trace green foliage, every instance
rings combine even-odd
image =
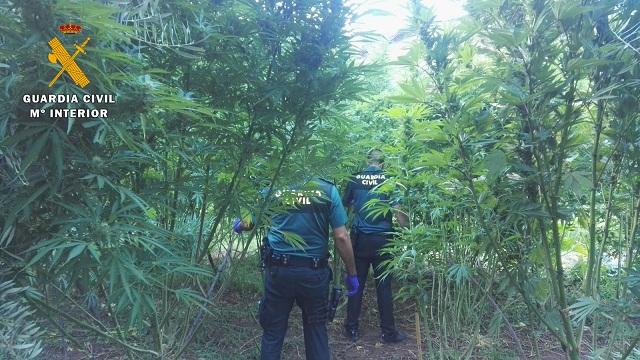
[[[355,16],[340,0],[262,1],[139,1],[114,4],[85,0],[31,0],[0,3],[0,266],[9,270],[0,276],[8,306],[21,307],[15,322],[0,329],[16,330],[1,351],[18,351],[28,357],[39,352],[38,331],[31,323],[32,309],[15,295],[29,283],[48,297],[32,301],[41,317],[65,316],[72,308],[75,325],[123,347],[131,358],[143,354],[165,358],[181,358],[207,314],[216,314],[216,300],[224,294],[226,281],[250,294],[259,288],[256,277],[247,276],[255,246],[277,208],[270,205],[276,191],[314,175],[340,183],[362,165],[362,152],[381,146],[391,179],[377,189],[399,200],[411,223],[385,251],[392,255],[387,269],[405,284],[398,296],[417,300],[429,357],[524,356],[511,317],[515,312],[535,337],[542,325],[575,360],[587,325],[609,338],[607,344],[591,343],[597,356],[629,355],[638,341],[636,325],[625,320],[637,315],[638,220],[640,212],[640,136],[638,78],[637,2],[520,1],[471,1],[466,8],[470,15],[454,28],[439,28],[431,11],[411,0],[413,46],[389,66],[356,64],[345,26]],[[92,81],[83,91],[63,77],[50,91],[45,84],[54,71],[43,52],[58,23],[78,22],[93,40],[78,61]],[[67,94],[117,94],[108,119],[30,119],[21,95],[47,92]],[[257,225],[251,235],[235,237],[230,229],[233,217],[255,214]],[[379,217],[396,211],[387,202],[373,201],[366,205]],[[388,80],[399,65],[408,75],[394,90]],[[509,332],[514,352],[501,354],[498,339]],[[566,264],[568,251],[586,257],[570,270]],[[299,247],[305,242],[292,234],[286,237]],[[223,275],[231,263],[231,276]]]
[[[0,284],[0,357],[22,360],[25,359],[36,359],[43,350],[41,337],[42,333],[33,316],[35,312],[23,298],[32,289],[17,287],[15,283],[11,281],[6,281]]]
[[[253,236],[230,241],[230,222],[242,208],[257,215],[259,225],[266,223],[266,201],[254,201],[260,189],[289,184],[310,171],[317,175],[333,174],[344,151],[341,139],[350,129],[349,121],[342,115],[343,101],[359,97],[363,90],[360,80],[363,69],[351,60],[350,44],[343,28],[352,15],[341,1],[149,1],[113,4],[93,1],[34,1],[0,3],[0,194],[0,264],[6,264],[21,283],[34,276],[39,290],[56,294],[39,305],[40,316],[64,315],[70,306],[79,313],[77,325],[124,347],[128,352],[166,357],[181,357],[203,320],[197,312],[211,313],[216,291],[224,291],[221,273],[230,261],[247,256]],[[59,24],[71,21],[83,25],[82,34],[92,36],[85,55],[76,60],[92,81],[86,89],[77,88],[64,77],[49,91],[44,82],[53,70],[43,50]],[[116,94],[117,102],[109,107],[109,119],[28,119],[28,105],[21,102],[22,95],[48,92],[67,94]],[[97,313],[110,319],[108,324]]]
[[[585,320],[591,314],[598,309],[598,302],[591,298],[587,297],[580,299],[575,303],[568,307],[573,320],[576,322],[581,322]]]
[[[511,325],[481,312],[495,307],[489,298],[517,295],[526,306],[530,319],[541,322],[558,339],[570,358],[578,358],[584,323],[611,309],[597,295],[633,303],[624,289],[624,273],[633,267],[629,261],[624,270],[621,258],[614,281],[600,273],[604,259],[610,254],[635,258],[637,234],[635,220],[617,214],[626,211],[636,220],[638,191],[635,165],[628,166],[619,160],[632,154],[607,135],[623,124],[637,142],[634,84],[639,62],[623,44],[613,41],[612,28],[628,26],[619,17],[628,10],[626,4],[617,8],[603,3],[593,4],[553,1],[493,1],[471,2],[467,8],[470,16],[453,29],[443,29],[434,24],[430,11],[412,1],[414,19],[410,30],[417,38],[411,49],[396,62],[408,68],[410,76],[391,99],[396,104],[386,112],[398,123],[389,151],[398,159],[392,171],[397,182],[403,184],[405,210],[411,217],[414,229],[404,230],[395,244],[387,250],[396,257],[389,270],[408,282],[404,290],[426,306],[436,307],[437,316],[424,312],[435,325],[440,339],[428,357],[449,353],[449,336],[459,342],[465,339],[451,335],[462,317],[465,329],[482,328],[481,323]],[[565,274],[566,251],[587,255],[581,271],[574,272],[575,279]],[[469,317],[460,316],[460,308],[446,304],[452,301],[457,304],[467,301],[480,311]],[[473,279],[478,289],[450,294],[448,282],[458,287]],[[434,282],[429,284],[402,274],[407,271],[432,275]],[[631,113],[614,111],[626,97]],[[402,260],[409,254],[422,254],[413,258],[411,271]],[[619,180],[631,180],[635,185],[626,188]],[[612,343],[620,332],[610,331]],[[424,236],[412,236],[417,228]],[[614,321],[610,316],[597,321]],[[433,246],[435,236],[441,246]]]

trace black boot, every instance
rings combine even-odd
[[[358,339],[359,338],[359,334],[358,329],[354,328],[346,328],[345,326],[344,333],[345,337],[353,342],[356,342]]]
[[[386,343],[398,343],[403,341],[407,338],[407,334],[404,332],[400,330],[396,330],[395,332],[391,333],[383,333],[381,337],[381,340]]]

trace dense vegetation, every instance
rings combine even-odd
[[[413,43],[409,51],[397,60],[361,65],[352,38],[375,40],[370,34],[351,34],[344,29],[356,16],[341,0],[205,0],[132,1],[30,0],[0,2],[0,358],[35,358],[58,337],[84,350],[75,333],[89,333],[130,358],[180,358],[208,340],[201,324],[214,323],[225,310],[218,300],[245,277],[257,277],[257,271],[232,275],[237,268],[255,262],[255,243],[268,224],[264,199],[257,194],[313,173],[341,182],[359,166],[364,151],[377,144],[387,153],[387,166],[394,179],[380,190],[400,192],[412,226],[401,231],[388,251],[395,255],[388,268],[401,282],[400,298],[416,304],[419,358],[540,358],[547,355],[538,337],[554,341],[568,358],[640,358],[639,298],[640,130],[639,1],[469,0],[467,17],[448,29],[438,25],[430,11],[413,0],[411,25],[402,35]],[[78,22],[93,39],[77,63],[90,74],[91,84],[84,91],[65,78],[50,90],[53,94],[117,94],[108,119],[30,119],[22,95],[46,93],[54,68],[45,55],[59,23]],[[235,237],[229,229],[233,218],[257,213],[259,226],[250,234]],[[404,79],[396,88],[388,79],[401,68]]]

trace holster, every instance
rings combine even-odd
[[[330,297],[328,309],[327,318],[329,322],[333,321],[334,317],[335,317],[336,311],[342,297],[343,293],[343,292],[342,288],[337,286],[338,285],[334,285]]]
[[[261,272],[264,272],[268,264],[269,259],[272,253],[272,251],[268,243],[268,238],[265,236],[262,240],[262,242],[259,250],[260,252],[260,268]]]

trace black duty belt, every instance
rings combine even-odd
[[[361,232],[358,230],[352,227],[350,235],[352,239],[355,238],[360,238],[379,239],[381,240],[393,238],[393,234],[390,234],[391,229],[389,232],[383,232],[367,233]]]
[[[275,253],[271,253],[269,257],[268,256],[267,266],[294,267],[309,267],[315,269],[323,268],[328,266],[328,258],[313,258],[291,255],[281,254]]]

